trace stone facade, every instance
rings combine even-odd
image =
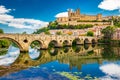
[[[82,14],[80,13],[80,9],[75,10],[77,11],[68,10],[68,17],[57,17],[57,20],[56,21],[60,24],[73,25],[86,24],[99,25],[109,25],[112,23],[110,22],[101,22],[104,20],[108,20],[112,18],[112,16],[108,17],[102,17],[102,14],[92,15],[88,15]]]

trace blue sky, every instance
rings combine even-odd
[[[84,14],[94,15],[100,13],[101,13],[105,16],[114,15],[119,15],[120,8],[120,4],[118,4],[120,1],[120,0],[0,0],[0,28],[5,29],[3,30],[7,33],[18,33],[26,31],[26,32],[31,33],[37,29],[46,25],[48,21],[49,22],[55,20],[55,16],[60,13],[62,12],[66,12],[68,8],[69,9],[75,9],[79,8],[81,9],[81,13]]]

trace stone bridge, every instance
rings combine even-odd
[[[0,39],[8,39],[16,43],[20,49],[21,52],[26,51],[30,50],[29,49],[29,45],[30,46],[32,42],[37,41],[39,42],[41,50],[42,49],[47,49],[50,43],[54,44],[55,47],[62,47],[64,43],[65,46],[72,46],[72,44],[75,40],[76,44],[82,44],[91,43],[95,43],[97,42],[97,38],[95,37],[81,36],[76,36],[62,35],[48,35],[34,34],[0,34]]]

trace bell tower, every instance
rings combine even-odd
[[[71,9],[68,9],[68,17],[71,17],[72,11]]]
[[[76,11],[76,14],[79,15],[80,15],[80,11],[79,7]]]

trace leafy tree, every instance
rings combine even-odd
[[[55,22],[50,22],[48,26],[48,28],[55,29],[56,29],[56,28],[58,25],[57,21],[53,21]]]
[[[112,37],[114,32],[115,32],[115,26],[109,26],[105,28],[101,31],[104,35],[104,39],[109,40],[111,40]]]
[[[43,32],[48,35],[50,35],[50,32],[48,31]]]
[[[87,36],[94,36],[94,35],[93,31],[88,31],[87,34]]]
[[[58,24],[55,20],[55,22],[50,22],[48,26],[49,29],[81,29],[90,28],[94,26],[90,24],[85,24],[73,25],[65,25],[67,24],[62,25]]]
[[[0,33],[4,33],[5,32],[1,29],[0,28]]]
[[[57,31],[56,34],[58,35],[62,35],[62,32],[61,31]]]
[[[49,28],[48,27],[45,27],[38,29],[32,34],[40,34],[40,33],[49,31]]]
[[[116,18],[113,17],[112,19],[114,24],[116,27],[120,27],[120,17]]]
[[[27,34],[27,32],[25,31],[21,34]]]
[[[0,40],[0,46],[1,48],[8,47],[10,46],[11,42],[9,40],[3,39],[4,40]]]

